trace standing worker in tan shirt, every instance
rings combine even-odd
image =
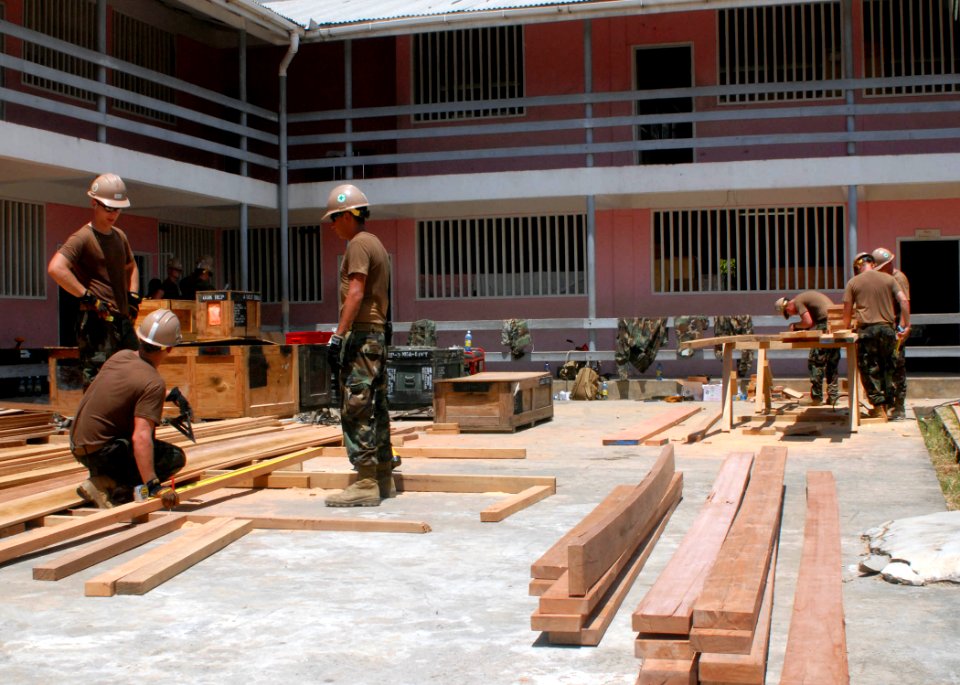
[[[49,262],[48,273],[62,289],[79,299],[80,310],[76,326],[76,333],[84,390],[90,385],[107,359],[120,349],[136,350],[139,344],[132,325],[137,316],[141,299],[139,292],[139,273],[125,232],[114,226],[121,210],[130,206],[125,184],[117,174],[108,173],[97,177],[87,192],[93,212],[92,220],[70,236]]]
[[[328,359],[341,391],[341,419],[344,441],[351,465],[359,472],[357,481],[341,492],[327,497],[325,504],[331,507],[379,506],[381,500],[395,495],[392,471],[394,467],[387,398],[386,358],[389,341],[389,301],[390,267],[388,254],[380,240],[364,227],[369,214],[369,201],[355,185],[344,184],[334,188],[329,195],[326,212],[320,221],[329,220],[338,237],[348,242],[339,274],[339,311],[337,328],[329,343]]]
[[[905,334],[896,349],[893,373],[893,380],[894,398],[891,412],[889,413],[888,418],[893,421],[906,420],[905,401],[907,390],[905,347],[906,340],[909,336]],[[872,255],[876,263],[876,269],[893,276],[904,293],[909,304],[910,298],[910,288],[908,279],[903,272],[893,266],[895,255],[885,248],[881,247],[874,250]],[[900,302],[897,302],[897,314],[899,315]]]

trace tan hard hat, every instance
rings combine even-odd
[[[789,301],[786,297],[782,297],[775,301],[775,309],[777,313],[783,315],[786,320],[791,316],[787,313],[786,308],[789,303]]]
[[[157,309],[146,316],[138,327],[136,334],[140,340],[152,345],[163,348],[174,347],[182,342],[181,326],[178,318],[173,312],[167,309]]]
[[[87,193],[89,197],[96,199],[108,207],[117,208],[126,208],[130,206],[130,202],[127,196],[127,190],[124,182],[118,175],[111,173],[99,175],[92,183]]]
[[[873,251],[871,256],[876,263],[876,268],[881,269],[895,259],[895,254],[882,247],[878,247]]]
[[[369,206],[369,202],[365,194],[352,184],[343,184],[334,188],[329,194],[326,206],[326,212],[321,219],[321,221],[327,220],[330,215],[335,213],[342,212]]]
[[[183,266],[182,262],[179,258],[175,257],[171,257],[167,262],[167,269],[174,269],[182,271],[183,270]]]
[[[853,261],[853,267],[855,272],[859,272],[860,266],[862,262],[867,260],[871,262],[875,261],[871,253],[865,252],[859,252],[855,257]]]
[[[198,270],[204,270],[212,272],[213,268],[213,258],[207,255],[203,255],[196,263],[195,268]]]

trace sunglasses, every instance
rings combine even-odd
[[[95,199],[96,206],[97,205],[103,210],[108,213],[120,212],[122,208],[116,208],[108,206],[100,201]]]
[[[335,223],[345,212],[336,212],[332,214],[329,217],[331,223]]]

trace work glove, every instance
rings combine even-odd
[[[334,334],[328,342],[327,353],[328,366],[333,374],[335,379],[339,379],[341,364],[341,360],[343,341],[341,336]]]
[[[132,292],[128,292],[128,315],[131,320],[135,320],[138,316],[139,312],[139,308],[143,298],[138,293]]]
[[[136,501],[143,501],[150,498],[159,497],[164,507],[168,509],[171,509],[179,504],[179,498],[174,488],[167,486],[163,486],[159,479],[155,478],[142,485],[136,487],[134,492]]]
[[[88,310],[95,311],[100,318],[107,321],[112,321],[113,317],[106,302],[98,298],[87,289],[80,298],[81,305]]]

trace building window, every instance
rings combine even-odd
[[[418,34],[413,37],[413,99],[415,105],[447,105],[524,97],[524,77],[523,26],[500,26],[493,27]],[[523,115],[523,107],[502,107],[477,109],[469,107],[451,108],[447,107],[414,114],[414,121],[429,121],[501,116]]]
[[[955,36],[956,23],[952,15],[952,3],[945,0],[865,0],[863,5],[864,75],[868,78],[889,78],[957,74],[960,63],[960,45]],[[956,84],[928,84],[924,85],[906,85],[865,90],[867,95],[893,95],[956,92]]]
[[[45,216],[44,205],[5,200],[0,200],[0,297],[46,298],[46,271]]]
[[[179,258],[184,266],[184,276],[192,272],[195,265],[202,256],[216,256],[216,230],[211,228],[162,222],[158,226],[160,259],[159,270],[161,274],[166,274],[166,261],[172,257]],[[220,282],[218,274],[214,273],[214,283]]]
[[[321,247],[322,227],[318,225],[289,227],[289,301],[293,303],[321,302]],[[264,303],[277,303],[281,301],[281,236],[279,227],[249,228],[249,272],[250,290],[260,293]],[[241,289],[240,229],[223,230],[224,278],[232,284],[233,289]]]
[[[842,289],[844,285],[844,267],[846,263],[845,208],[841,204],[828,206],[666,210],[653,212],[653,242],[652,257],[653,291],[657,293],[685,293],[727,291],[789,291]]]
[[[96,6],[95,0],[23,0],[23,27],[92,51],[97,49]],[[23,45],[23,60],[95,81],[97,66],[92,63],[39,44],[25,41]],[[95,93],[34,76],[25,70],[21,75],[24,84],[90,102],[95,101]]]
[[[841,90],[789,90],[774,92],[760,90],[755,86],[829,80],[843,78],[842,63],[842,27],[840,2],[817,3],[722,9],[718,11],[718,45],[719,85],[742,86],[745,92],[720,96],[720,103],[760,102],[841,97]]]
[[[112,55],[121,60],[170,77],[175,76],[175,39],[173,35],[146,23],[114,11],[112,37]],[[120,71],[113,71],[112,76],[113,85],[125,90],[165,102],[174,103],[175,91],[168,86]],[[114,100],[114,107],[119,110],[167,123],[174,123],[175,117],[163,111],[134,104],[120,100]]]
[[[416,229],[418,272],[417,297],[423,299],[521,297],[584,295],[586,291],[586,220],[584,214],[522,217],[494,217],[470,219],[419,221]]]

